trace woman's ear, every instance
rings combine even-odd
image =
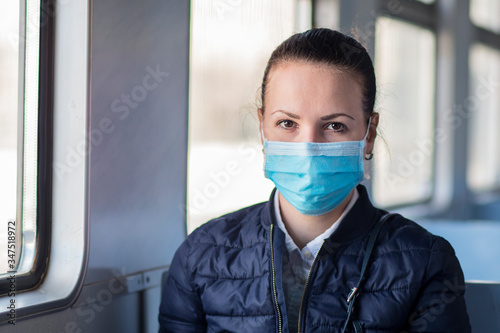
[[[375,112],[373,112],[371,116],[370,125],[369,124],[370,127],[368,131],[368,135],[366,141],[365,154],[368,155],[372,154],[373,152],[374,145],[375,139],[377,135],[377,128],[379,121],[379,114]]]

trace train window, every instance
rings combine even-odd
[[[17,72],[19,90],[10,93],[19,96],[17,105],[9,104],[9,117],[17,117],[16,152],[15,164],[17,176],[15,198],[15,217],[7,216],[16,223],[15,260],[8,256],[7,266],[1,261],[0,296],[0,322],[51,310],[68,306],[74,300],[82,285],[87,252],[86,195],[86,144],[88,85],[88,62],[89,2],[83,1],[62,2],[51,0],[6,1],[1,1],[0,22],[1,26],[12,19],[15,2],[19,3],[17,34],[11,34],[9,48],[17,45],[19,57],[16,67],[10,69]],[[9,239],[8,221],[2,221],[0,233],[1,254],[5,253]],[[74,163],[73,146],[83,156],[78,163]],[[1,111],[3,124],[6,100],[2,95]],[[3,47],[0,56],[0,67],[6,59]],[[67,172],[61,175],[58,169],[61,164]],[[0,34],[0,42],[4,48],[5,37]],[[2,179],[1,196],[6,195]],[[3,67],[0,81],[5,79]],[[16,82],[9,82],[10,86],[16,87]],[[7,160],[2,159],[2,168]],[[65,28],[56,31],[57,26]]]
[[[500,11],[500,2],[497,0],[470,0],[470,16],[471,20],[475,25],[492,31],[500,34],[500,18],[498,14]]]
[[[189,140],[188,201],[188,232],[192,230],[209,219],[244,206],[267,200],[273,187],[272,183],[264,178],[262,168],[263,163],[256,111],[260,84],[268,56],[279,43],[294,32],[294,23],[296,19],[296,0],[276,1],[267,0],[249,1],[238,0],[216,1],[192,0],[191,39]]]
[[[2,24],[9,23],[18,27],[2,30],[7,36],[3,47],[7,56],[0,59],[3,65],[8,67],[5,72],[9,73],[3,80],[9,79],[5,100],[9,102],[1,106],[8,127],[0,135],[10,134],[8,139],[3,140],[2,155],[7,157],[0,168],[7,168],[7,176],[2,171],[1,178],[6,177],[5,182],[8,186],[8,194],[3,187],[2,199],[0,212],[2,220],[1,241],[4,256],[0,265],[0,274],[10,276],[15,275],[16,291],[32,288],[38,284],[45,271],[49,244],[47,238],[50,222],[47,218],[50,211],[50,183],[45,185],[50,179],[50,150],[47,138],[51,135],[50,128],[45,127],[41,131],[39,124],[50,120],[51,109],[44,103],[50,99],[50,81],[45,74],[46,66],[42,69],[39,64],[50,59],[50,46],[41,42],[42,31],[47,32],[51,25],[48,20],[41,24],[43,6],[40,1],[31,0],[24,3],[11,1],[2,3],[11,10],[2,11]],[[0,283],[0,295],[10,291],[7,280],[3,279]],[[46,83],[43,87],[39,86],[39,77],[44,77]],[[40,93],[41,88],[45,94]],[[4,201],[5,196],[9,197]]]
[[[374,200],[378,205],[387,207],[422,202],[431,199],[433,184],[435,93],[435,35],[429,30],[397,20],[384,17],[380,17],[377,22],[375,41],[375,66],[379,91],[377,108],[381,115],[379,130],[381,134],[375,146],[372,192]]]
[[[2,184],[0,192],[0,223],[1,227],[0,234],[0,275],[16,268],[9,269],[9,260],[13,263],[18,263],[19,251],[14,250],[19,247],[19,229],[15,225],[18,219],[18,177],[21,173],[19,170],[18,153],[21,149],[20,145],[22,141],[18,139],[19,113],[19,62],[20,53],[19,49],[20,3],[17,1],[1,0],[0,23],[0,97],[0,105],[0,184]],[[8,245],[12,248],[9,259]]]
[[[500,89],[499,85],[500,79],[500,54],[498,50],[477,43],[470,50],[470,73],[471,81],[469,98],[467,100],[470,117],[469,128],[469,139],[467,180],[470,188],[476,191],[491,190],[500,188],[500,137],[498,129],[500,122],[500,115],[498,111],[500,107]]]
[[[3,189],[0,212],[4,228],[1,232],[6,251],[0,252],[8,257],[2,258],[0,273],[7,274],[14,272],[19,276],[30,275],[33,268],[37,245],[37,213],[38,141],[38,91],[40,27],[38,23],[40,19],[40,3],[36,1],[28,1],[22,15],[18,2],[12,1],[4,1],[3,5],[11,10],[2,11],[2,24],[10,23],[11,27],[1,31],[7,34],[4,39],[3,53],[7,56],[1,59],[2,65],[7,67],[5,71],[8,75],[2,76],[2,80],[9,80],[2,92],[7,103],[0,106],[6,121],[2,126],[7,127],[0,135],[9,135],[2,143],[2,154],[6,157],[0,168],[6,168],[6,173],[2,172],[1,177],[6,177],[2,184],[8,184],[7,192]],[[20,17],[26,23],[20,32]],[[28,283],[25,287],[32,287],[32,283]],[[18,283],[20,290],[23,283]]]

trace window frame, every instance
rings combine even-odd
[[[479,44],[500,53],[500,34],[479,26],[475,25],[469,15],[471,31],[472,36],[469,45],[468,56],[470,56],[471,51],[475,45]],[[500,195],[500,181],[496,181],[491,187],[484,189],[474,189],[466,180],[468,190],[479,206],[483,205],[486,202],[492,202],[499,199]],[[469,138],[467,138],[467,145],[471,144]],[[469,161],[467,159],[466,163],[468,168]],[[471,70],[469,63],[468,70]],[[469,85],[469,91],[471,90],[470,83]]]
[[[450,186],[445,184],[440,184],[439,178],[440,168],[438,153],[441,147],[436,143],[435,132],[439,125],[438,112],[438,95],[439,88],[438,84],[439,76],[438,70],[439,38],[436,23],[438,16],[436,13],[436,2],[431,3],[427,3],[416,1],[401,1],[400,7],[394,7],[394,1],[390,0],[381,0],[379,7],[380,14],[377,18],[381,17],[385,17],[403,22],[429,31],[434,34],[435,38],[434,53],[435,60],[434,77],[434,96],[433,133],[434,151],[431,157],[432,162],[431,171],[431,178],[434,185],[429,196],[421,200],[419,200],[386,206],[385,209],[402,211],[404,215],[415,216],[422,215],[421,211],[434,213],[445,209],[445,205],[443,205],[443,200],[439,200],[438,190],[441,185]],[[393,11],[384,10],[393,8]]]
[[[52,23],[46,26],[51,52],[42,51],[46,68],[40,68],[43,77],[40,81],[39,107],[48,111],[41,112],[39,125],[42,129],[38,134],[39,145],[36,154],[45,154],[44,158],[37,162],[37,186],[44,186],[43,190],[37,193],[37,225],[41,226],[45,243],[39,241],[39,246],[47,246],[34,256],[39,268],[30,270],[30,289],[20,290],[19,280],[22,275],[16,275],[15,295],[4,295],[0,297],[0,325],[6,324],[10,319],[8,306],[15,301],[15,321],[49,312],[65,309],[75,303],[82,289],[87,269],[89,253],[88,197],[89,185],[89,165],[90,101],[91,63],[92,0],[82,0],[66,2],[55,0],[43,0],[45,13],[41,14],[50,16]],[[77,145],[79,157],[78,163],[72,163],[68,151]],[[40,241],[41,233],[35,237]],[[43,224],[51,221],[50,226]]]
[[[49,14],[53,4],[53,0],[41,0],[40,9],[40,20],[43,20],[44,14],[46,19],[45,24],[40,23],[39,58],[38,111],[37,170],[37,197],[36,220],[37,232],[35,236],[37,240],[33,265],[29,271],[20,275],[16,275],[16,293],[36,288],[41,282],[47,268],[50,249],[50,240],[52,205],[52,171],[51,167],[52,157],[53,123],[54,63],[54,15]],[[23,156],[24,119],[22,117],[24,106],[24,99],[20,98],[19,106],[22,122],[18,127],[23,128],[19,136],[18,162],[20,166],[18,174],[18,206],[16,230],[23,223],[20,212],[22,200],[22,194]],[[0,284],[0,296],[9,293],[10,284],[9,280],[1,279]],[[26,22],[26,6],[24,2],[20,9],[21,23]],[[22,74],[19,87],[24,88],[25,78]],[[24,73],[25,61],[23,61],[20,72]],[[22,252],[23,244],[21,242],[20,249],[15,250]],[[25,56],[24,48],[20,53]],[[23,237],[19,233],[17,237]]]
[[[434,90],[431,97],[433,101],[433,106],[432,125],[434,126],[431,139],[435,143],[434,150],[430,158],[431,160],[431,183],[436,184],[439,180],[437,175],[439,167],[437,160],[438,160],[436,152],[438,148],[438,144],[436,142],[436,129],[438,128],[437,87],[437,70],[438,40],[436,31],[432,26],[430,20],[421,20],[422,17],[427,17],[420,15],[423,13],[417,13],[417,15],[411,15],[407,14],[403,15],[394,15],[394,16],[384,13],[380,15],[375,19],[386,18],[408,24],[430,32],[434,35],[434,83]],[[384,209],[390,210],[413,209],[410,207],[419,207],[415,210],[417,211],[424,207],[428,207],[433,205],[435,201],[435,196],[436,186],[433,186],[431,193],[427,196],[423,198],[410,201],[383,206]],[[429,7],[434,6],[434,3],[428,4],[417,2],[411,4],[416,4],[417,9],[423,12],[429,10]],[[369,185],[371,195],[373,195],[372,181]],[[373,61],[375,65],[375,52],[373,52]],[[371,177],[375,177],[372,171]],[[419,8],[423,6],[428,8]],[[404,10],[400,13],[403,14]]]

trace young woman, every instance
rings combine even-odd
[[[274,51],[265,70],[262,86],[262,107],[258,110],[265,157],[264,174],[276,184],[269,201],[239,210],[209,222],[194,231],[179,248],[172,262],[163,293],[159,319],[162,332],[467,332],[471,332],[464,299],[464,277],[451,245],[444,239],[431,234],[413,222],[373,207],[363,186],[358,184],[364,177],[364,162],[371,159],[379,115],[373,111],[376,91],[373,65],[367,52],[357,41],[336,31],[325,29],[313,29],[292,36]]]

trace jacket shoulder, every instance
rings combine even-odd
[[[192,232],[186,240],[191,244],[206,244],[231,247],[247,247],[251,246],[256,242],[260,242],[265,238],[264,231],[265,227],[262,221],[262,217],[265,212],[267,201],[250,206],[241,209],[221,216],[211,220],[203,224]]]
[[[222,216],[206,223],[193,231],[181,245],[177,251],[176,256],[182,257],[182,266],[188,279],[195,285],[203,284],[207,281],[212,281],[220,279],[248,279],[263,276],[268,270],[266,263],[268,259],[266,250],[269,238],[268,234],[269,228],[263,220],[266,213],[266,203],[260,203]]]
[[[396,215],[387,221],[386,231],[386,235],[388,242],[393,250],[409,251],[414,250],[418,251],[433,252],[447,253],[454,256],[455,252],[449,242],[440,236],[434,235],[415,222],[400,215]]]

